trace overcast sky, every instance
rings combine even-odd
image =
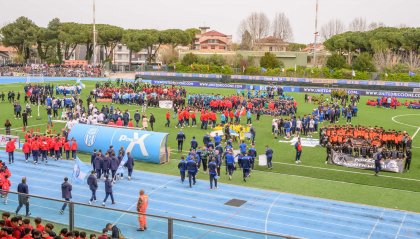
[[[103,23],[116,25],[126,28],[155,28],[159,29],[176,28],[184,29],[206,25],[225,34],[234,35],[234,40],[239,41],[238,26],[242,19],[253,12],[264,12],[271,20],[277,12],[284,12],[290,19],[293,29],[295,42],[308,43],[313,41],[315,10],[315,0],[146,0],[96,0],[97,18],[97,23]],[[347,24],[356,17],[365,17],[368,23],[374,21],[380,21],[389,26],[403,25],[420,27],[420,0],[319,0],[319,23],[320,27],[331,19],[337,18],[343,20]],[[27,16],[39,26],[46,26],[52,18],[57,17],[63,22],[71,21],[73,22],[92,23],[92,0],[0,0],[0,26],[13,21],[20,16]]]

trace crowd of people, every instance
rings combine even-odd
[[[37,64],[29,64],[25,65],[9,64],[11,65],[0,66],[0,76],[32,76],[55,77],[96,77],[101,75],[101,68],[90,65],[77,65],[73,66],[67,65],[59,65]]]
[[[111,99],[113,103],[126,104],[137,104],[141,105],[145,104],[151,106],[157,107],[160,100],[172,100],[177,105],[185,105],[185,97],[187,92],[185,88],[181,87],[158,85],[154,85],[143,83],[137,81],[135,82],[119,82],[115,84],[110,82],[101,83],[97,83],[95,87],[90,94],[95,100],[104,98]]]
[[[377,100],[371,99],[367,101],[367,105],[382,107],[388,109],[392,108],[395,109],[399,106],[401,106],[401,104],[396,97],[388,97],[384,96],[382,97],[378,96]]]
[[[189,145],[189,150],[186,157],[182,156],[178,166],[178,167],[182,184],[184,182],[187,174],[188,178],[189,188],[196,184],[196,179],[197,173],[202,169],[203,174],[209,174],[209,178],[210,190],[218,188],[218,179],[221,175],[221,170],[224,164],[225,173],[230,181],[237,168],[242,169],[242,178],[245,183],[251,175],[258,154],[255,147],[255,142],[251,142],[248,144],[244,141],[239,142],[239,149],[236,153],[232,141],[227,134],[223,137],[217,133],[213,138],[208,134],[203,135],[202,146],[198,146],[201,145],[193,135]],[[178,145],[178,151],[182,152],[184,142],[186,138],[185,133],[181,129],[176,137]],[[272,170],[272,165],[271,161],[273,156],[273,151],[267,144],[265,152],[268,168]]]
[[[33,219],[27,217],[25,218],[21,216],[17,215],[13,216],[8,212],[2,212],[2,218],[0,221],[0,238],[5,239],[111,239],[120,238],[120,232],[118,227],[108,222],[103,229],[101,234],[89,234],[84,231],[75,230],[71,231],[67,228],[62,228],[61,230],[57,230],[53,224],[48,222],[44,223],[40,216]]]
[[[327,154],[326,163],[332,156],[333,151],[356,157],[366,158],[375,160],[375,156],[379,154],[382,159],[406,159],[405,167],[406,171],[410,169],[412,140],[408,133],[394,130],[385,130],[382,128],[376,127],[354,126],[347,125],[345,126],[330,125],[321,128],[320,133],[320,144],[327,148]]]

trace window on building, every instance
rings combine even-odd
[[[225,48],[225,46],[219,46],[219,50],[220,49],[224,50]]]
[[[214,44],[212,47],[211,45],[211,49],[215,49],[215,48]]]
[[[269,48],[269,51],[273,51],[273,47],[271,45]]]

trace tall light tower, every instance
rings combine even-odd
[[[96,50],[96,34],[97,36],[96,27],[96,11],[95,0],[93,0],[93,64],[95,67],[97,59]]]
[[[315,25],[314,41],[314,45],[313,48],[314,46],[313,60],[313,64],[316,68],[317,67],[316,54],[317,45],[318,31],[318,1],[320,0],[316,0],[316,8]]]

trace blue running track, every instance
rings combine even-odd
[[[362,205],[334,201],[224,184],[220,184],[218,189],[210,191],[208,180],[199,180],[191,190],[186,183],[182,184],[178,177],[139,171],[135,171],[131,181],[124,179],[117,182],[114,186],[114,195],[117,205],[110,205],[109,198],[106,207],[131,211],[135,211],[139,190],[144,189],[149,196],[149,204],[148,213],[152,214],[226,226],[237,228],[288,235],[304,238],[329,239],[351,239],[355,238],[398,239],[420,238],[420,214]],[[22,176],[27,176],[30,194],[60,199],[61,195],[60,186],[64,177],[72,175],[74,161],[50,161],[46,164],[25,163],[21,153],[15,153],[15,164],[10,165],[12,176],[12,189],[15,190]],[[75,227],[99,231],[109,222],[117,224],[126,238],[167,238],[167,220],[148,217],[148,230],[144,232],[137,232],[138,223],[136,214],[127,214],[86,206],[75,206]],[[242,232],[174,221],[174,238],[226,239],[230,238],[253,239],[274,238]],[[60,203],[32,198],[31,203],[32,216],[41,218],[59,223],[68,224],[68,211],[63,215],[59,215]],[[73,202],[87,203],[90,197],[90,192],[87,185],[73,184]],[[9,204],[0,206],[1,210],[15,211],[16,205],[16,195],[10,195]],[[239,207],[231,207],[224,204],[231,199],[245,200],[247,202]],[[101,179],[97,195],[100,202],[104,196],[104,184]],[[1,159],[7,159],[7,154],[0,152]],[[200,178],[207,178],[200,173]],[[24,213],[23,207],[20,213]]]

